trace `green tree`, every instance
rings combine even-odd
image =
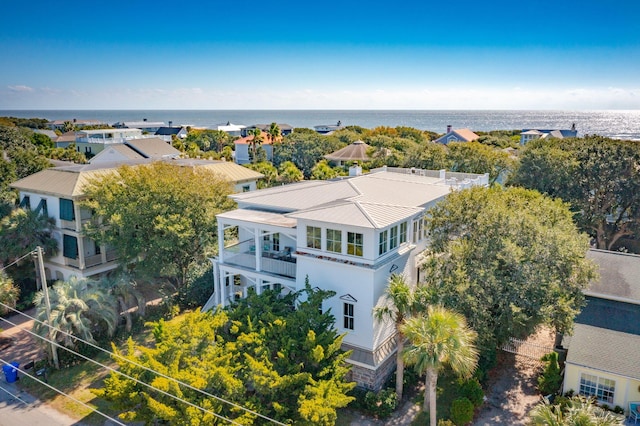
[[[310,178],[314,166],[325,157],[324,156],[346,146],[344,143],[334,136],[329,136],[321,135],[313,131],[308,132],[295,130],[295,132],[290,134],[285,137],[282,143],[278,145],[278,149],[274,154],[273,164],[280,169],[281,164],[287,161],[293,162],[299,170],[303,172],[305,178]]]
[[[88,199],[83,206],[92,209],[103,223],[89,223],[85,231],[90,238],[116,248],[122,264],[135,271],[135,276],[164,277],[180,289],[184,284],[189,268],[203,260],[215,250],[217,238],[217,223],[214,215],[233,208],[233,202],[227,197],[232,191],[231,184],[213,172],[204,168],[181,167],[163,162],[159,162],[148,165],[124,166],[112,173],[92,181],[84,191]]]
[[[530,425],[535,426],[608,426],[625,425],[625,420],[624,416],[613,413],[598,406],[592,401],[580,396],[574,396],[564,405],[553,405],[546,402],[542,402],[535,406],[529,414]]]
[[[558,361],[558,352],[551,352],[544,355],[541,359],[545,364],[543,372],[538,378],[538,390],[544,395],[555,394],[559,391],[563,378]]]
[[[0,245],[0,263],[5,264],[10,263],[39,246],[42,246],[47,256],[51,256],[57,252],[57,240],[52,237],[51,229],[54,227],[55,223],[54,219],[28,209],[17,208],[11,214],[0,221],[0,240],[3,242]]]
[[[15,286],[13,281],[4,271],[0,271],[0,303],[4,304],[0,305],[0,315],[4,315],[10,310],[3,305],[6,305],[12,308],[15,308],[20,292],[19,288]]]
[[[251,162],[254,164],[258,162],[258,149],[261,148],[262,144],[264,141],[264,136],[259,128],[254,128],[256,129],[249,130],[248,133],[252,137],[249,142],[250,147],[251,151],[250,152]]]
[[[386,321],[392,322],[396,332],[396,338],[397,348],[396,361],[397,365],[396,372],[396,393],[398,400],[402,400],[403,392],[404,362],[403,358],[404,344],[406,338],[402,331],[402,326],[408,318],[427,307],[421,302],[425,301],[420,297],[420,291],[413,288],[406,282],[406,278],[402,275],[396,274],[392,274],[389,278],[387,287],[385,292],[383,304],[376,306],[373,311],[374,318],[379,322]]]
[[[144,296],[138,289],[137,283],[129,276],[125,274],[120,274],[114,277],[105,277],[100,282],[102,289],[113,296],[116,300],[118,313],[125,318],[125,330],[127,333],[131,332],[133,323],[132,320],[132,310],[135,310],[140,317],[145,317],[146,300]]]
[[[288,161],[281,164],[279,168],[279,172],[278,181],[282,183],[291,183],[300,181],[304,179],[304,175],[296,166],[293,162]]]
[[[559,197],[570,204],[580,229],[592,236],[600,249],[612,250],[624,237],[636,237],[640,228],[640,184],[640,145],[633,141],[619,141],[597,136],[590,136],[580,139],[562,139],[538,140],[528,143],[521,155],[521,164],[512,181],[513,184],[539,190],[553,197]]]
[[[236,306],[208,313],[192,312],[167,322],[161,320],[153,325],[155,344],[152,348],[138,347],[130,341],[126,353],[120,353],[128,360],[116,359],[122,372],[150,383],[154,388],[163,390],[241,424],[262,424],[265,420],[197,391],[202,390],[287,424],[314,425],[333,425],[336,419],[336,409],[347,405],[353,398],[346,395],[355,385],[344,380],[348,369],[344,362],[347,354],[339,349],[342,339],[333,328],[334,317],[328,312],[320,313],[322,301],[334,293],[313,290],[308,286],[301,292],[283,294],[269,290],[260,295],[250,292],[249,298],[240,300]],[[213,424],[217,422],[213,415],[186,405],[113,372],[105,381],[104,388],[96,391],[98,395],[114,402],[122,413],[120,417],[126,421],[165,422],[176,425]],[[127,361],[133,361],[188,384],[191,388],[180,385],[170,379],[155,375]]]
[[[457,142],[448,144],[448,152],[447,157],[451,171],[457,172],[474,173],[480,174],[489,173],[489,180],[491,185],[508,172],[514,167],[514,162],[506,152],[477,142]]]
[[[447,157],[447,148],[442,144],[431,142],[426,142],[421,145],[417,145],[408,151],[405,158],[404,167],[414,167],[422,169],[433,170],[450,169],[450,163]]]
[[[231,135],[223,131],[207,129],[202,130],[196,129],[198,130],[190,130],[184,141],[184,145],[187,146],[195,144],[202,152],[213,150],[220,153],[226,146],[233,147]]]
[[[436,426],[436,386],[439,372],[446,366],[450,367],[457,375],[464,377],[470,377],[477,365],[478,355],[475,345],[476,333],[467,326],[464,316],[440,306],[429,306],[426,315],[410,318],[400,327],[410,342],[403,355],[408,365],[414,365],[418,374],[425,374],[425,394],[423,406],[423,412],[429,410],[431,425]]]
[[[268,131],[269,132],[267,132],[272,143],[274,144],[280,141],[281,137],[281,130],[277,123],[273,122],[272,122]]]
[[[270,187],[276,184],[278,179],[278,172],[275,166],[269,162],[264,161],[253,164],[249,164],[243,165],[250,169],[258,172],[264,175],[264,177],[258,181],[258,188],[260,189]]]
[[[75,339],[70,336],[76,336],[84,340],[95,343],[95,336],[101,334],[112,336],[116,329],[118,317],[115,298],[102,289],[99,282],[87,279],[78,279],[72,276],[69,280],[56,282],[49,290],[51,309],[51,316],[47,316],[46,305],[43,291],[37,292],[34,298],[36,309],[35,317],[40,321],[34,323],[34,332],[40,336],[45,337],[51,336],[51,339],[62,344],[67,347],[76,347]],[[47,342],[43,341],[44,347],[48,347]]]
[[[339,175],[338,171],[334,169],[328,164],[327,160],[322,160],[316,164],[312,170],[311,179],[320,180],[326,180],[335,178]]]
[[[540,324],[548,324],[560,332],[571,331],[574,316],[581,310],[584,299],[582,291],[595,275],[595,267],[585,257],[588,247],[588,238],[577,230],[567,205],[558,200],[553,200],[537,192],[520,188],[477,187],[454,192],[429,211],[430,218],[427,228],[431,237],[431,245],[425,252],[425,280],[443,304],[462,313],[479,336],[478,343],[484,354],[491,354],[510,337],[526,337]]]

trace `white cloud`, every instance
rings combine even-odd
[[[35,90],[34,89],[28,86],[24,85],[19,85],[11,86],[12,85],[8,86],[8,89],[13,92],[32,92]]]

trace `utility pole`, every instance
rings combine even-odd
[[[36,249],[38,263],[40,280],[44,296],[46,309],[49,340],[51,341],[51,351],[54,365],[56,369],[59,369],[59,362],[58,358],[57,347],[55,343],[53,342],[51,324],[50,325],[51,313],[51,309],[46,278],[46,275],[44,267],[42,249],[39,245]]]

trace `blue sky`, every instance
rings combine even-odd
[[[141,0],[43,1],[4,3],[0,43],[4,58],[0,71],[0,109],[572,109],[640,109],[640,0],[554,0],[469,1],[453,0],[439,2],[417,1],[268,1],[230,0],[165,2]]]

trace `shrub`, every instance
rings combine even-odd
[[[558,362],[558,354],[555,352],[551,352],[542,356],[541,360],[546,363],[542,374],[538,378],[538,390],[544,395],[553,394],[557,393],[562,382],[562,377],[560,373],[560,368]]]
[[[474,405],[468,398],[462,397],[455,399],[452,403],[450,412],[451,419],[455,425],[460,426],[467,424],[473,420],[474,410]]]
[[[460,381],[460,396],[469,399],[476,408],[482,405],[484,401],[484,393],[480,384],[477,378],[473,378],[465,381]]]
[[[613,412],[619,414],[623,414],[624,412],[624,408],[618,405],[616,405],[613,410]]]
[[[383,419],[389,417],[397,407],[397,396],[394,389],[390,388],[386,388],[376,393],[372,391],[367,392],[365,396],[365,405],[367,410],[378,418]]]
[[[451,420],[439,419],[437,425],[438,426],[455,426],[455,425]],[[423,423],[421,424],[425,424],[427,423]],[[426,418],[425,421],[427,420]]]

